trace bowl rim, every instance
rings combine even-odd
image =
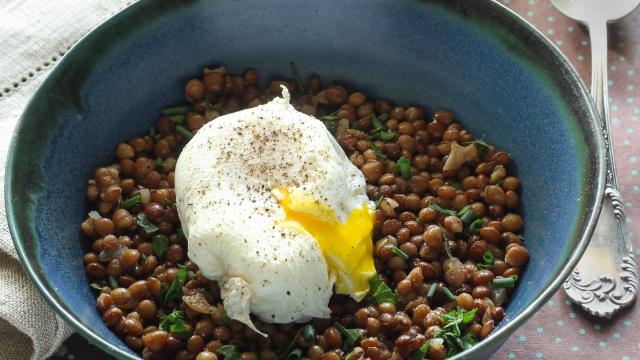
[[[17,221],[17,214],[12,205],[15,200],[12,187],[14,179],[12,170],[17,164],[16,155],[17,139],[29,108],[33,105],[35,96],[60,69],[69,57],[65,56],[54,66],[34,92],[17,121],[8,152],[5,173],[5,206],[9,230],[18,256],[27,274],[49,306],[80,334],[92,344],[109,354],[119,358],[136,360],[141,358],[116,346],[97,334],[78,320],[78,316],[66,310],[46,289],[46,278],[35,269],[32,263],[36,259],[30,259],[23,244],[24,240],[22,236],[23,229]],[[594,131],[594,139],[597,160],[596,167],[597,176],[592,179],[596,184],[595,202],[590,210],[586,207],[585,214],[587,218],[585,226],[575,248],[561,268],[553,274],[555,278],[548,287],[540,292],[531,304],[518,314],[508,323],[493,332],[486,340],[448,359],[462,359],[479,350],[490,351],[492,347],[501,346],[512,333],[536,312],[556,292],[578,262],[585,250],[594,231],[603,201],[606,168],[604,140],[600,131]],[[513,23],[512,27],[518,28],[533,37],[535,41],[548,48],[550,55],[554,57],[566,71],[565,75],[579,87],[577,96],[585,100],[590,120],[600,122],[595,105],[585,84],[563,52],[539,30],[522,17],[498,1],[484,0],[478,6],[483,6],[509,20]],[[91,41],[93,37],[100,36],[102,31],[109,26],[115,26],[138,9],[153,5],[153,0],[139,0],[126,6],[86,33],[67,53],[72,53]],[[596,130],[600,127],[596,124]]]

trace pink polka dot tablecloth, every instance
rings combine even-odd
[[[625,360],[640,359],[640,305],[621,311],[610,319],[598,319],[589,316],[569,301],[563,290],[559,290],[534,316],[518,329],[491,359],[607,359]],[[640,256],[640,124],[638,120],[640,116],[640,9],[636,9],[632,14],[609,26],[609,97],[615,155],[630,235],[633,241],[636,255]],[[587,30],[579,24],[565,17],[553,8],[548,0],[499,0],[535,26],[542,32],[567,55],[588,85],[590,81],[590,45]],[[55,359],[111,359],[93,347],[78,335],[74,335],[65,344]]]
[[[512,335],[492,359],[610,359],[623,360],[640,359],[640,305],[622,311],[609,319],[599,319],[591,317],[569,301],[563,290],[559,290],[545,306]],[[636,9],[633,13],[609,26],[608,74],[610,113],[616,162],[622,195],[627,216],[626,220],[636,255],[640,256],[640,136],[640,29],[640,9]],[[584,27],[556,11],[548,0],[499,0],[504,4],[519,14],[545,34],[571,61],[587,84],[590,84],[591,64],[588,32]]]

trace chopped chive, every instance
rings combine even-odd
[[[449,240],[443,227],[441,227],[442,234],[445,250],[447,255],[450,259],[454,259],[454,257],[451,252],[451,247],[449,243]]]
[[[517,276],[508,276],[510,277],[502,278],[497,278],[493,279],[493,286],[497,288],[512,288],[514,287],[517,280]]]
[[[457,191],[461,191],[462,189],[462,184],[459,182],[455,182],[449,185],[451,186]]]
[[[302,329],[302,334],[305,340],[308,341],[312,341],[315,337],[315,331],[312,325],[305,325]]]
[[[402,156],[398,159],[396,163],[403,179],[408,180],[412,179],[411,178],[411,167],[410,163],[408,159]]]
[[[290,62],[289,65],[291,73],[300,90],[301,94],[305,92],[302,80],[296,65],[294,62]]]
[[[424,224],[425,221],[422,219],[418,217],[415,221],[417,222],[415,223],[422,224],[420,225]]]
[[[478,234],[480,229],[484,227],[484,221],[481,219],[475,219],[477,220],[473,221],[469,227],[469,233],[473,235],[474,235]]]
[[[155,138],[156,134],[156,130],[154,126],[151,126],[149,129],[149,133],[151,137]]]
[[[460,219],[463,225],[466,227],[470,226],[475,220],[477,216],[476,215],[474,211],[470,208],[465,211],[465,212],[461,214]]]
[[[427,294],[427,298],[432,299],[432,298],[435,294],[438,287],[438,283],[433,283],[430,287]]]
[[[181,135],[187,139],[191,139],[193,137],[193,133],[192,133],[187,129],[179,125],[176,125],[176,131]]]
[[[186,116],[184,115],[172,115],[168,117],[173,123],[178,124],[182,124],[184,121]]]
[[[457,216],[457,212],[453,210],[445,209],[440,206],[437,204],[434,203],[429,206],[429,207],[435,210],[439,213],[443,215],[450,216]]]
[[[391,250],[395,255],[406,261],[409,259],[409,256],[404,252],[400,249],[398,247],[394,246]]]
[[[91,282],[90,287],[97,290],[102,290],[102,286],[96,283],[92,283]]]
[[[110,275],[108,277],[108,281],[110,285],[111,288],[114,289],[119,287],[119,284],[116,278]]]
[[[442,290],[442,292],[449,300],[453,302],[457,301],[457,297],[445,286],[443,286],[441,290]]]
[[[120,205],[121,208],[126,209],[141,202],[141,194],[138,193],[125,201],[123,201]]]
[[[188,106],[175,106],[177,107],[172,107],[163,109],[162,111],[163,115],[168,115],[166,116],[175,115],[180,115],[185,114],[189,111],[190,107]]]
[[[161,157],[157,157],[156,160],[156,168],[159,170],[164,170],[164,165],[163,161]]]
[[[352,121],[351,127],[352,129],[359,130],[361,129],[359,121],[354,121],[353,123]]]

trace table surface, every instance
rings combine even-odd
[[[604,320],[591,317],[570,302],[564,292],[560,289],[545,306],[512,335],[492,359],[566,359],[570,358],[593,359],[616,359],[621,360],[640,359],[640,306],[623,310],[610,319]],[[640,34],[640,8],[627,17],[609,26],[609,97],[615,156],[630,235],[633,240],[636,255],[640,256],[640,146]],[[590,46],[587,29],[556,11],[547,0],[501,0],[501,2],[519,14],[535,26],[563,51],[576,68],[587,84],[590,80]],[[88,344],[81,336],[76,334],[71,337],[52,360],[70,359],[87,359],[100,360],[113,358]]]

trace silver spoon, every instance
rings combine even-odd
[[[607,68],[607,23],[618,19],[628,14],[639,4],[640,0],[551,0],[552,4],[561,12],[569,17],[586,24],[590,31],[592,68],[591,93],[594,99],[601,121],[601,128],[604,136],[607,156],[607,178],[603,206],[592,238],[587,249],[578,264],[564,284],[564,288],[571,300],[593,315],[602,317],[609,316],[633,302],[636,298],[638,283],[638,271],[630,240],[626,231],[623,203],[619,193],[614,158],[609,118]]]

